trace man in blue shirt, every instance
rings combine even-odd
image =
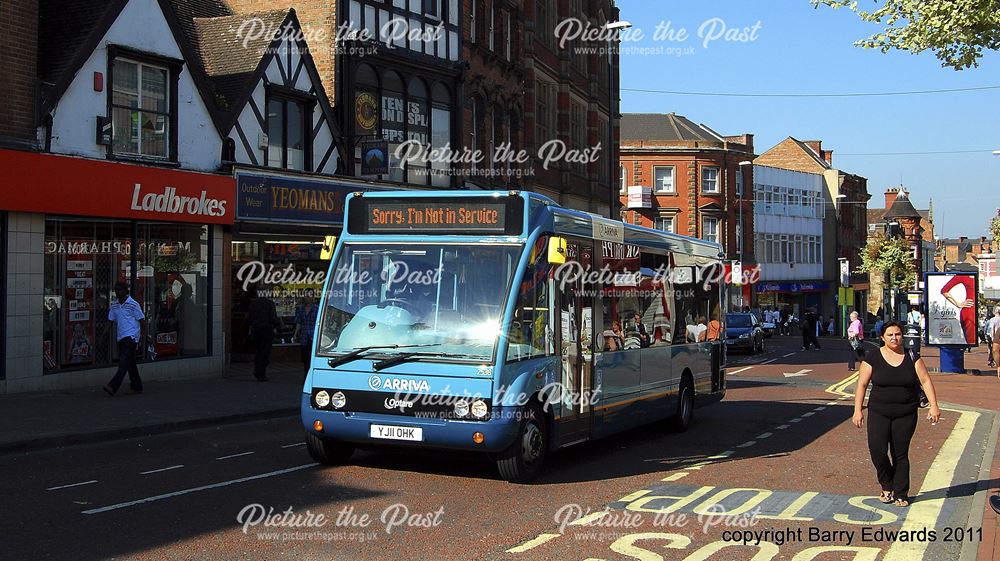
[[[109,321],[114,321],[116,325],[119,356],[119,363],[117,371],[112,380],[102,388],[110,396],[114,396],[123,381],[126,371],[129,376],[131,392],[137,394],[142,392],[142,384],[136,364],[136,347],[141,340],[142,328],[141,323],[145,318],[140,306],[129,295],[129,284],[125,282],[118,282],[115,286],[116,300],[112,301],[108,316]]]

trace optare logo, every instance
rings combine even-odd
[[[369,387],[374,390],[379,390],[382,385],[382,381],[380,377],[376,375],[369,376],[368,383]]]
[[[413,407],[414,403],[413,401],[408,401],[392,398],[386,398],[384,401],[384,409],[398,409],[401,411]]]

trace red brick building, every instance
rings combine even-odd
[[[37,0],[4,0],[0,5],[0,49],[4,54],[5,75],[0,87],[0,96],[4,100],[0,107],[0,146],[13,148],[32,149],[37,148],[36,131],[36,112],[37,86],[36,71],[38,56],[38,35],[39,13]]]
[[[753,220],[752,165],[739,165],[754,160],[753,135],[723,136],[704,125],[695,123],[683,116],[671,114],[623,114],[621,124],[621,178],[619,195],[623,205],[622,219],[627,222],[721,243],[725,249],[727,259],[742,262],[745,269],[756,266],[753,239]],[[636,196],[637,187],[647,188],[648,200]],[[749,286],[745,286],[744,304],[750,304]]]

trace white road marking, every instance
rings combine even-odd
[[[962,453],[971,437],[976,421],[980,416],[978,412],[953,410],[961,414],[954,428],[939,451],[925,477],[915,501],[906,510],[906,515],[900,530],[905,532],[935,527],[941,512],[957,466],[962,457]],[[915,559],[923,559],[929,542],[924,541],[904,542],[896,541],[890,546],[882,561],[907,561]],[[938,498],[920,499],[930,494]]]
[[[814,407],[813,411],[822,411],[826,409],[826,406],[819,406],[815,408]]]
[[[238,454],[230,455],[216,458],[216,460],[223,460],[231,458],[239,457],[254,454],[255,452],[250,451],[252,452],[247,452]]]
[[[543,533],[535,538],[513,548],[506,550],[507,553],[521,553],[534,548],[562,535],[560,534],[555,534]]]
[[[801,417],[797,417],[799,418],[795,418],[788,421],[791,423],[797,423],[803,420]]]
[[[815,415],[815,412],[810,411],[810,412],[803,413],[801,416],[803,418]]]
[[[837,403],[836,401],[832,401],[825,404],[828,406],[833,406],[837,405]]]
[[[141,472],[140,475],[146,475],[161,472],[182,468],[185,466],[183,465],[177,465],[155,470],[145,471],[147,472]]]
[[[737,448],[743,448],[752,446],[756,444],[757,443],[754,439],[739,445],[737,445]]]
[[[783,430],[789,428],[790,425],[784,424],[785,425],[780,425],[774,428],[777,430]]]
[[[754,367],[752,366],[748,366],[743,368],[733,371],[726,373],[729,375],[734,375],[739,373],[750,369]]]
[[[783,373],[783,374],[786,378],[789,377],[803,376],[807,375],[807,373],[813,371],[810,369],[802,369],[798,371],[793,373]]]
[[[794,355],[795,354],[797,353],[793,352],[791,353],[786,354],[781,358],[786,358]]]
[[[774,434],[770,432],[766,432],[754,438],[760,439],[764,439],[768,438]]]
[[[303,442],[299,442],[301,443],[296,443],[282,446],[281,448],[290,448],[294,447],[303,446],[307,443]]]
[[[318,463],[311,463],[290,468],[222,482],[154,496],[118,504],[87,510],[80,512],[83,514],[91,515],[133,506],[202,491],[269,477],[285,474],[309,468],[319,465]]]
[[[778,359],[774,358],[776,359],[771,359],[767,361],[764,361],[758,364],[764,365],[762,364],[767,364],[775,362]]]
[[[88,481],[77,483],[47,488],[46,491],[50,491],[79,486],[85,485],[92,484],[97,482],[97,479]]]

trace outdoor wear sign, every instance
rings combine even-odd
[[[926,340],[928,345],[976,346],[978,342],[976,321],[978,277],[977,273],[926,273],[924,302],[927,302]]]
[[[6,189],[0,209],[29,212],[215,224],[233,224],[234,184],[232,177],[80,158],[4,150],[0,150],[0,168],[5,170]]]
[[[332,223],[342,223],[344,218],[344,200],[348,193],[365,190],[354,185],[307,179],[247,173],[237,173],[237,218],[241,220]]]

